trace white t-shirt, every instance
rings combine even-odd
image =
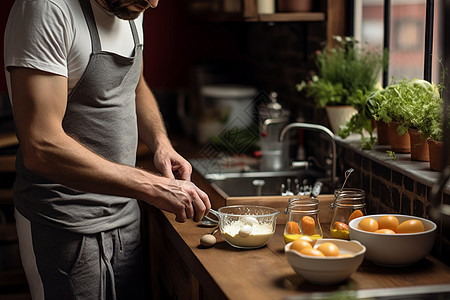
[[[4,42],[4,53],[7,84],[11,96],[9,72],[7,68],[12,66],[32,68],[67,77],[68,81],[68,93],[74,88],[86,68],[92,50],[90,35],[85,18],[78,0],[16,0],[11,10],[6,28]],[[100,38],[102,50],[119,54],[130,58],[134,48],[134,42],[129,22],[118,18],[104,9],[94,0],[90,0]],[[141,45],[143,43],[143,13],[135,21]]]

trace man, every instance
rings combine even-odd
[[[142,12],[159,4],[157,0],[16,0],[10,14],[5,33],[5,63],[8,87],[13,108],[17,134],[20,144],[16,162],[17,176],[14,188],[17,227],[22,260],[33,297],[39,299],[136,299],[142,298],[142,281],[139,232],[140,213],[136,199],[175,214],[177,222],[183,222],[187,219],[200,220],[210,207],[208,196],[190,182],[191,166],[171,147],[155,100],[143,77],[142,51],[143,45]],[[154,162],[162,177],[135,167],[138,132],[141,139],[154,152]]]

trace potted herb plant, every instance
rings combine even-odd
[[[363,128],[372,133],[371,117],[366,114],[366,110],[365,98],[371,92],[377,89],[378,83],[378,78],[383,66],[385,59],[383,54],[371,49],[366,45],[361,45],[353,37],[347,37],[335,36],[336,46],[329,50],[326,46],[322,51],[318,52],[316,57],[317,73],[311,77],[311,81],[303,81],[296,86],[298,91],[304,91],[308,97],[312,97],[315,101],[318,107],[326,108],[328,117],[334,132],[338,134],[340,125],[345,125],[352,117],[353,115],[361,113],[360,117],[355,117],[351,123],[343,130],[342,137],[352,132],[362,133]],[[333,125],[333,120],[341,113],[345,114],[345,117],[337,117],[338,123]]]
[[[442,167],[443,145],[443,128],[442,124],[443,116],[442,110],[443,102],[440,98],[440,101],[433,101],[424,107],[420,118],[416,121],[415,125],[417,129],[427,141],[429,153],[430,168],[437,171],[441,171]],[[450,124],[446,125],[450,127]]]
[[[373,115],[376,120],[380,120],[388,124],[390,129],[390,136],[389,138],[392,151],[403,153],[411,153],[411,141],[408,129],[418,129],[422,136],[422,140],[426,134],[418,127],[423,128],[423,124],[428,122],[429,115],[427,109],[441,102],[439,90],[434,84],[427,81],[418,79],[408,80],[405,79],[397,83],[392,84],[384,89],[370,95],[368,101]],[[415,140],[412,145],[419,146]]]
[[[442,102],[440,94],[441,86],[437,86],[427,81],[414,79],[410,82],[411,90],[411,96],[416,100],[411,102],[415,104],[408,107],[410,109],[409,114],[410,118],[408,131],[410,136],[411,144],[411,160],[425,161],[429,161],[429,147],[427,144],[427,138],[438,135],[440,130],[434,128],[439,126]],[[431,131],[430,129],[434,127]]]

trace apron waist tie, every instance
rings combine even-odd
[[[114,272],[111,263],[111,259],[112,255],[113,247],[106,247],[107,243],[105,236],[105,232],[101,232],[99,235],[100,256],[101,262],[100,260],[101,272],[101,299],[109,299],[116,300],[116,293],[114,276]]]

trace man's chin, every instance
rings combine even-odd
[[[159,0],[150,0],[149,2],[151,7],[154,8],[156,8],[159,2]]]
[[[122,10],[120,11],[118,11],[114,12],[114,15],[119,18],[125,20],[129,21],[130,20],[134,20],[138,18],[142,12],[140,11]]]

